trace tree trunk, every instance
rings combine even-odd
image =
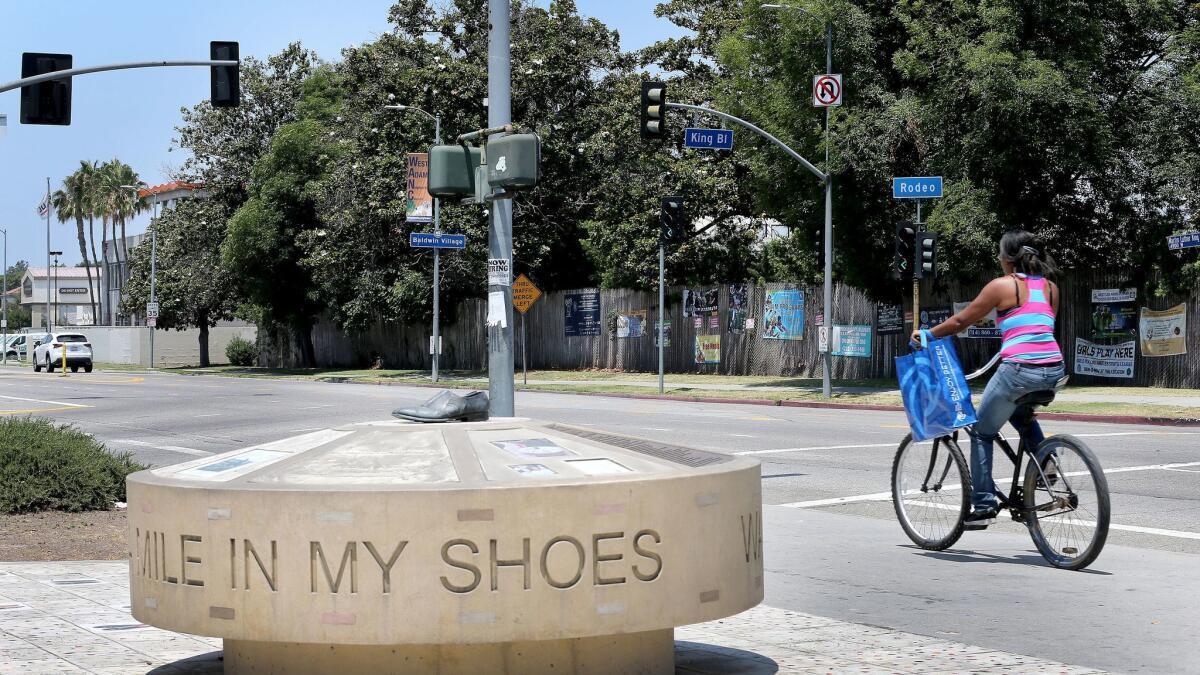
[[[313,324],[309,321],[297,321],[293,326],[293,334],[300,357],[299,367],[306,368],[315,367],[316,363],[315,354],[315,349],[312,338],[312,332]]]
[[[94,230],[94,218],[89,216],[88,220],[92,257],[92,261],[99,262],[100,258],[96,254]],[[92,296],[93,325],[99,325],[99,321],[100,317],[96,307],[96,298]],[[101,278],[105,270],[101,269],[100,272]],[[90,269],[87,277],[91,278]]]
[[[108,259],[108,252],[105,243],[107,241],[108,229],[108,216],[102,217],[102,231],[101,252],[102,256],[101,273],[101,278],[107,280],[104,284],[104,294],[101,299],[101,305],[104,315],[104,325],[112,325],[111,316],[111,309],[108,294],[108,285],[112,281],[107,278],[109,270]],[[115,221],[113,230],[115,231]]]
[[[77,232],[77,237],[82,260],[84,264],[87,275],[89,292],[88,294],[91,302],[93,321],[94,326],[98,318],[93,292],[94,288],[91,271],[91,263],[88,257],[87,242],[83,224],[83,220],[81,216],[76,216]]]
[[[209,328],[208,313],[202,310],[197,315],[197,321],[199,328],[199,364],[201,368],[210,367]]]

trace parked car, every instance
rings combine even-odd
[[[11,335],[7,347],[7,357],[12,359],[25,360],[37,342],[44,342],[48,339],[48,334],[30,333],[19,334]]]
[[[62,365],[65,349],[66,364],[73,372],[77,372],[82,367],[85,372],[93,372],[93,356],[91,344],[84,335],[77,333],[54,333],[48,342],[41,343],[34,349],[33,362],[34,371],[38,372],[44,367],[48,373]]]

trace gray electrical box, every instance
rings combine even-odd
[[[526,190],[536,186],[540,178],[540,163],[541,157],[540,138],[534,134],[516,134],[503,137],[489,142],[487,148],[488,170],[487,175],[490,185],[510,191]]]
[[[438,197],[448,197],[459,196],[474,197],[476,193],[476,171],[481,163],[481,149],[459,145],[443,145],[431,147],[430,154],[428,190],[431,195]]]

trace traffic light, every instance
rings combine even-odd
[[[937,275],[937,269],[936,251],[939,234],[931,232],[921,232],[916,235],[916,248],[917,254],[915,272],[917,279],[935,279]]]
[[[240,103],[240,74],[238,65],[231,66],[211,66],[211,103],[214,108],[237,107]],[[210,60],[219,61],[239,61],[239,42],[213,41],[210,45]]]
[[[663,243],[684,242],[687,236],[687,226],[684,197],[679,196],[662,197],[661,204],[661,225],[660,238]]]
[[[21,88],[21,115],[20,120],[22,124],[50,125],[71,125],[71,78],[47,81]],[[22,79],[48,73],[71,69],[73,65],[73,58],[71,54],[22,53]]]
[[[641,138],[655,140],[665,138],[666,133],[665,124],[665,117],[667,98],[666,84],[662,82],[650,81],[642,83],[641,104]]]
[[[896,232],[894,240],[894,253],[893,276],[897,280],[907,281],[913,278],[913,262],[915,258],[915,249],[916,227],[911,221],[902,221],[896,224]]]

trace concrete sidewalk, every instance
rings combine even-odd
[[[57,675],[66,673],[175,675],[182,673],[221,674],[220,640],[172,633],[141,624],[130,616],[127,562],[0,563],[0,675]],[[1095,673],[1099,671],[882,628],[839,621],[763,605],[732,618],[676,630],[676,674],[681,675],[804,673],[867,673],[1014,672]]]

